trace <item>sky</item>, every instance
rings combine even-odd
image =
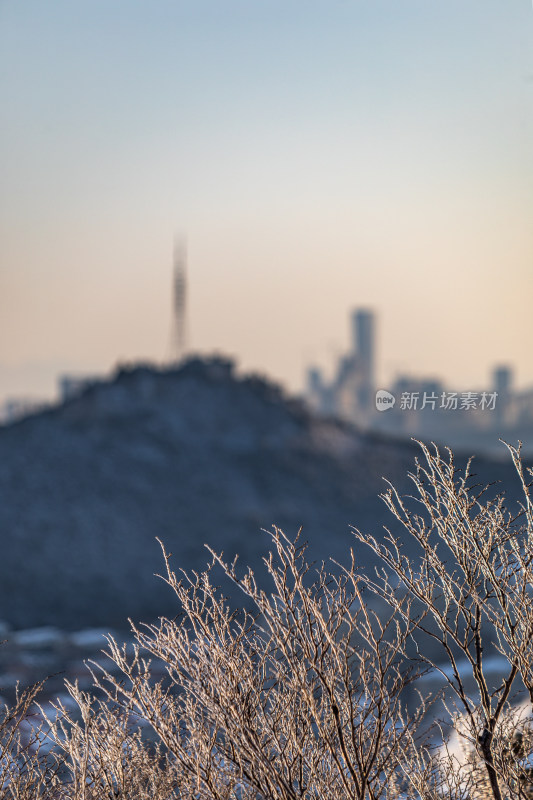
[[[349,314],[354,307],[372,307],[377,315],[377,375],[383,388],[399,373],[442,378],[451,389],[472,390],[488,385],[494,364],[511,363],[519,387],[533,386],[533,313],[533,6],[529,0],[151,0],[0,0],[0,402],[9,396],[53,396],[58,373],[109,373],[117,364],[139,360],[161,362],[170,356],[172,255],[175,236],[186,240],[188,257],[188,327],[190,351],[233,355],[242,370],[263,373],[297,391],[303,389],[306,366],[318,364],[331,376],[337,359],[349,346]]]

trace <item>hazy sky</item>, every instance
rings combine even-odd
[[[533,6],[528,0],[102,0],[0,0],[0,225],[0,396],[52,392],[57,371],[108,371],[117,361],[165,358],[169,349],[173,237],[186,235],[189,257],[189,328],[192,349],[234,354],[243,368],[263,371],[297,389],[302,385],[305,365],[312,361],[329,368],[348,345],[350,309],[359,305],[374,307],[379,316],[379,377],[385,386],[397,371],[442,376],[452,388],[475,390],[488,382],[489,369],[497,362],[513,362],[519,385],[533,384]]]

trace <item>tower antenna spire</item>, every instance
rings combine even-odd
[[[184,357],[187,347],[187,255],[185,242],[181,238],[175,237],[173,255],[173,309],[171,356],[173,362],[180,362]]]

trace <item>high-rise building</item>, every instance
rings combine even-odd
[[[362,369],[366,372],[366,376],[369,382],[373,384],[374,380],[374,358],[375,354],[374,333],[374,313],[366,309],[358,309],[352,313],[352,331],[353,353],[357,358]]]
[[[355,409],[366,413],[371,409],[375,390],[374,365],[375,354],[374,331],[374,313],[367,309],[358,309],[352,313],[352,332],[355,361],[354,365],[358,376],[356,394],[354,401]]]
[[[340,359],[332,384],[325,383],[317,369],[308,370],[308,396],[313,407],[324,413],[333,413],[344,419],[367,428],[370,423],[371,417],[375,415],[374,400],[375,385],[374,376],[375,345],[374,338],[374,313],[367,309],[357,309],[351,315],[351,334],[352,342],[351,351]]]

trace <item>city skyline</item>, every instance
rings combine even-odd
[[[481,387],[448,387],[439,375],[398,374],[386,388],[375,381],[378,366],[375,355],[375,344],[378,325],[373,309],[356,308],[350,313],[351,337],[346,351],[335,365],[331,379],[327,379],[321,370],[313,366],[309,367],[305,399],[310,408],[323,417],[334,417],[353,424],[360,430],[377,432],[402,438],[413,437],[458,449],[470,448],[475,451],[495,454],[500,451],[501,440],[524,442],[524,452],[532,453],[531,441],[533,434],[533,386],[517,391],[513,370],[506,364],[492,365],[489,380]]]
[[[386,387],[397,374],[438,375],[449,385],[471,389],[485,385],[493,364],[511,364],[518,387],[532,386],[531,338],[533,168],[533,11],[529,2],[438,1],[429,6],[419,0],[358,2],[313,0],[251,5],[240,0],[154,3],[92,0],[75,4],[3,1],[0,5],[0,61],[2,166],[0,236],[0,401],[11,395],[51,395],[59,372],[109,372],[119,361],[165,360],[171,329],[172,242],[176,234],[186,237],[189,263],[189,338],[192,351],[228,353],[246,370],[265,373],[296,391],[303,390],[306,366],[314,362],[327,371],[349,336],[347,314],[352,307],[374,307],[380,319],[378,383]]]
[[[364,429],[373,429],[410,435],[416,433],[420,420],[409,430],[417,415],[431,406],[432,410],[494,410],[498,399],[498,415],[492,416],[492,422],[502,421],[507,427],[520,421],[530,423],[533,419],[533,385],[523,387],[516,379],[516,374],[511,364],[502,362],[490,364],[485,381],[474,387],[450,386],[439,373],[423,374],[415,371],[396,372],[387,384],[380,382],[380,358],[376,345],[379,335],[379,317],[372,308],[354,308],[349,315],[349,336],[344,350],[324,368],[314,363],[307,364],[303,388],[296,395],[320,415],[339,417]],[[177,241],[174,246],[173,275],[173,316],[167,357],[159,360],[135,359],[119,362],[106,372],[83,372],[76,368],[70,371],[63,369],[54,375],[53,391],[47,396],[9,395],[0,399],[0,424],[7,424],[71,400],[96,385],[114,381],[122,371],[173,371],[197,363],[220,365],[223,370],[227,368],[237,376],[256,376],[289,392],[294,391],[273,376],[255,369],[243,370],[235,357],[219,351],[200,353],[186,348],[187,309],[186,298],[188,293],[186,251],[184,243]],[[394,396],[394,413],[389,420],[375,411],[392,410],[378,401],[385,394],[387,405]],[[398,417],[398,411],[408,409],[414,413],[408,418],[404,413]],[[522,427],[521,438],[529,439],[529,433]],[[498,436],[505,435],[506,430],[500,430]],[[498,433],[498,425],[490,430]],[[507,409],[502,417],[503,404]],[[467,422],[468,416],[461,423]]]

